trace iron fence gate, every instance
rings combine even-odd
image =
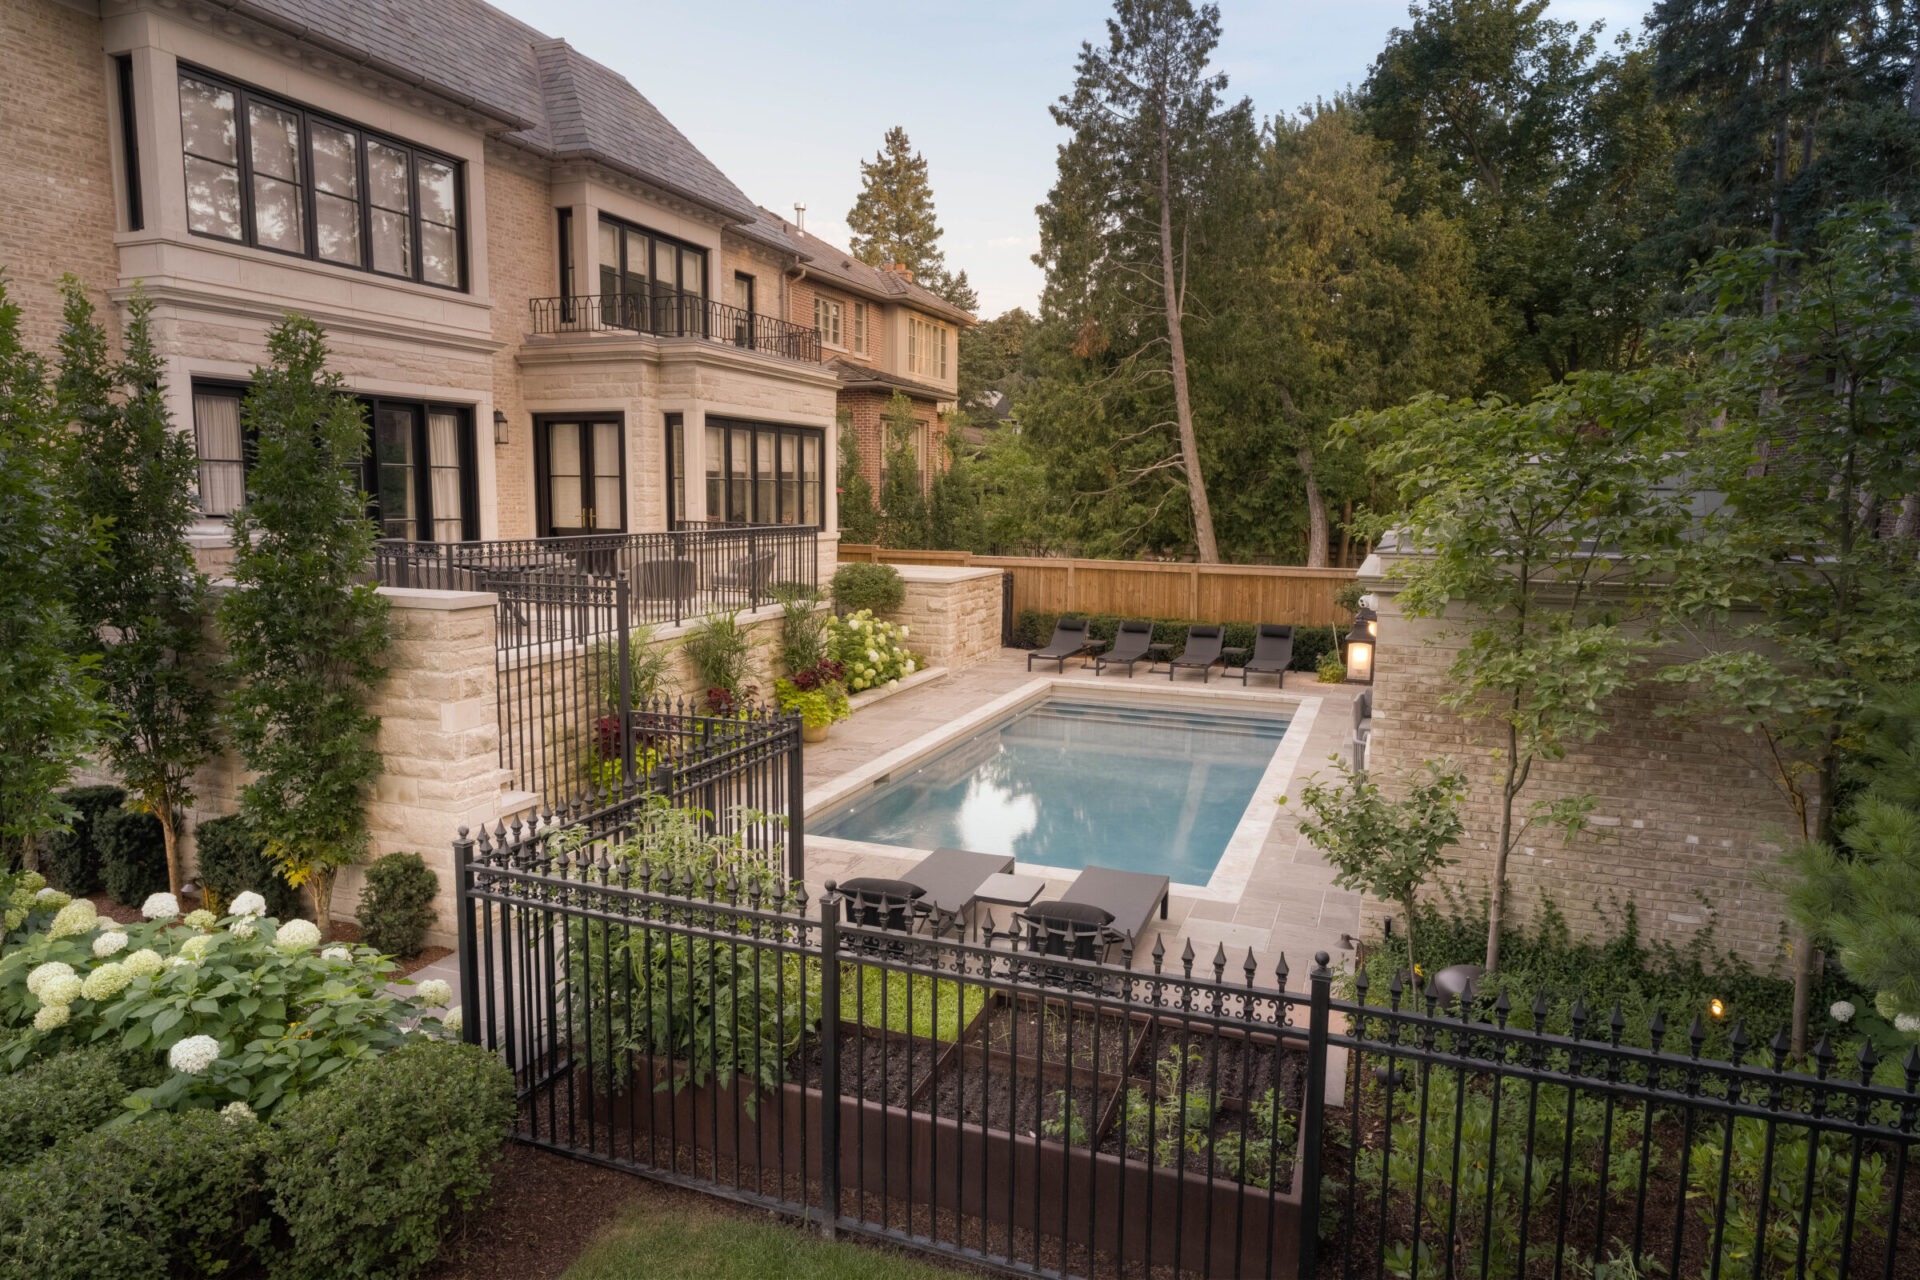
[[[1626,1046],[1620,1018],[1578,1020],[1570,1037],[1513,1028],[1500,1002],[1410,1008],[1401,990],[1338,997],[1323,953],[1299,992],[1283,958],[1270,973],[1225,955],[1123,954],[1120,965],[1071,960],[842,919],[843,900],[830,890],[810,903],[795,871],[763,848],[707,873],[636,858],[624,841],[631,811],[571,827],[567,817],[457,841],[464,1035],[504,1054],[517,1079],[519,1140],[869,1236],[1019,1274],[1086,1276],[1916,1277],[1920,1268],[1910,1220],[1920,1205],[1909,1169],[1920,1102],[1920,1051],[1890,1070],[1866,1050],[1842,1073],[1824,1044],[1806,1072],[1789,1069],[1777,1044],[1762,1063],[1703,1061],[1695,1027],[1685,1049]]]

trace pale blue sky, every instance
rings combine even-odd
[[[965,268],[981,295],[983,316],[1034,304],[1041,286],[1034,209],[1051,186],[1059,134],[1046,107],[1070,88],[1080,41],[1103,39],[1108,0],[818,0],[493,0],[516,16],[616,69],[646,95],[752,199],[789,217],[796,200],[808,204],[807,228],[839,244],[846,241],[845,217],[858,187],[858,160],[873,153],[889,126],[901,124],[927,159],[949,265]],[[1235,96],[1249,95],[1263,118],[1358,84],[1391,29],[1407,21],[1407,0],[1221,0],[1223,39],[1216,55]],[[1603,19],[1611,34],[1639,22],[1652,0],[1553,0],[1552,15],[1585,23]]]

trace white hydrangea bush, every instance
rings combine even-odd
[[[453,1035],[439,1016],[453,1000],[448,984],[431,980],[398,996],[390,989],[396,965],[369,949],[332,945],[323,952],[321,931],[309,920],[275,921],[242,895],[230,916],[211,924],[181,913],[178,902],[148,900],[142,923],[104,931],[92,904],[81,898],[34,914],[39,929],[12,937],[0,960],[0,1031],[16,1029],[26,1034],[0,1037],[0,1073],[87,1044],[115,1041],[124,1052],[151,1057],[165,1078],[125,1100],[132,1111],[213,1108],[235,1122],[263,1118],[324,1079],[342,1064],[397,1047],[411,1028],[430,1035]]]
[[[908,627],[876,619],[871,610],[860,610],[844,618],[833,619],[829,625],[829,642],[831,654],[844,668],[849,691],[856,692],[888,686],[924,667],[924,661],[907,648]]]

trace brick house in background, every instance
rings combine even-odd
[[[948,416],[957,397],[958,334],[975,323],[975,318],[916,281],[903,267],[877,268],[854,258],[851,253],[762,208],[759,226],[769,238],[782,237],[799,260],[786,291],[787,321],[819,331],[825,360],[841,381],[836,400],[854,434],[864,474],[878,490],[886,442],[885,414],[896,391],[908,397],[918,428],[915,444],[924,486],[941,463]]]

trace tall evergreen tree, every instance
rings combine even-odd
[[[67,438],[42,357],[24,347],[20,334],[20,309],[9,297],[4,276],[0,276],[0,656],[0,866],[16,863],[39,835],[58,828],[70,814],[55,794],[108,726],[98,694],[97,657],[81,652],[72,607],[72,572],[99,552],[98,532],[80,520],[64,489],[61,466]]]
[[[384,672],[388,643],[386,603],[364,578],[377,533],[356,482],[367,446],[364,413],[338,373],[327,370],[324,332],[310,319],[290,315],[269,335],[269,365],[256,369],[242,416],[256,443],[247,503],[233,518],[233,587],[219,604],[218,619],[228,649],[229,715],[233,743],[256,778],[241,791],[241,812],[293,885],[310,884],[317,923],[329,930],[332,885],[339,868],[357,861],[368,845],[363,800],[382,763],[373,739],[379,721],[367,711],[373,684]]]
[[[1040,210],[1041,248],[1035,259],[1048,273],[1041,311],[1089,369],[1092,397],[1119,411],[1114,434],[1129,447],[1116,459],[1107,492],[1159,487],[1160,498],[1127,495],[1121,501],[1151,503],[1151,520],[1163,509],[1167,482],[1176,479],[1187,501],[1191,545],[1205,563],[1220,559],[1189,370],[1188,321],[1196,309],[1193,285],[1208,269],[1208,231],[1228,219],[1231,204],[1219,189],[1245,172],[1254,139],[1251,104],[1225,102],[1226,76],[1209,68],[1220,34],[1219,7],[1185,0],[1116,0],[1104,47],[1083,43],[1073,91],[1051,108],[1054,120],[1071,134],[1059,151],[1057,180]]]
[[[850,543],[877,544],[880,537],[880,523],[873,487],[865,475],[857,440],[853,431],[850,413],[843,409],[838,414],[837,495],[838,530],[843,540]]]
[[[847,217],[852,252],[860,261],[883,269],[895,265],[904,266],[918,282],[938,293],[956,286],[972,295],[963,273],[950,277],[939,242],[943,235],[936,216],[925,157],[914,151],[904,128],[890,127],[873,159],[860,161],[862,187]]]
[[[913,413],[910,400],[902,393],[894,392],[883,418],[887,438],[880,499],[882,540],[886,546],[898,548],[925,547],[928,542],[928,507],[916,439],[920,425]]]
[[[118,720],[103,741],[108,764],[163,827],[171,891],[180,893],[179,820],[192,801],[192,773],[214,750],[210,693],[202,664],[207,581],[197,570],[186,531],[196,515],[197,452],[186,434],[174,429],[165,405],[161,362],[153,346],[151,301],[137,292],[130,306],[124,360],[106,377],[104,334],[80,285],[69,279],[65,287],[67,319],[61,387],[68,416],[78,423],[67,480],[81,517],[105,531],[106,552],[75,575],[76,609],[84,651],[98,654],[104,695]],[[112,401],[99,398],[108,385],[115,389]]]

